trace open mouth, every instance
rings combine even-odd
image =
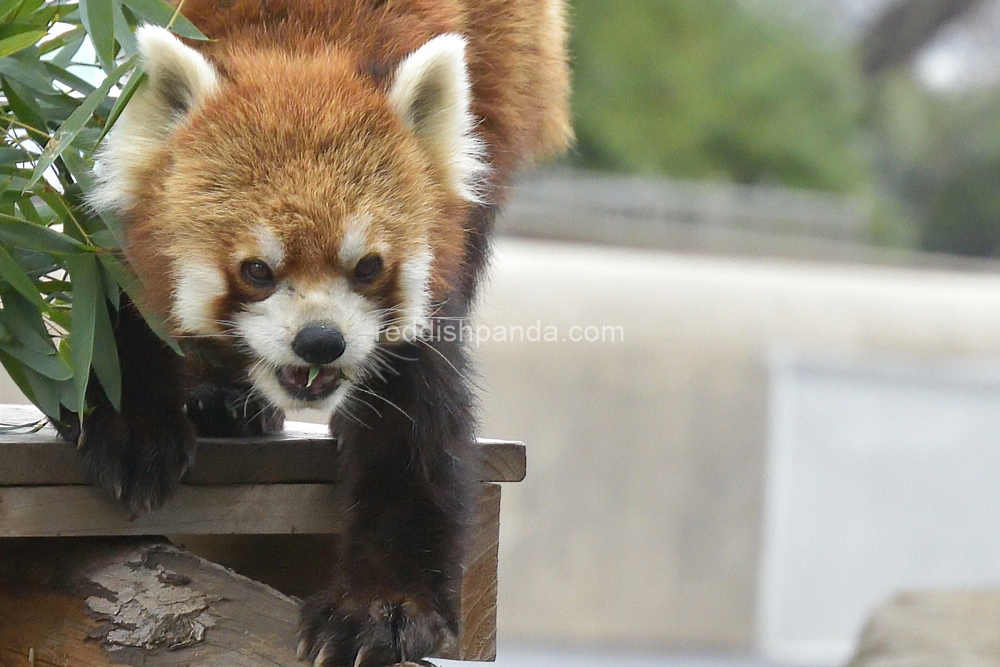
[[[286,366],[277,370],[276,377],[279,384],[286,392],[298,400],[309,401],[318,401],[327,398],[339,387],[341,380],[347,378],[339,368],[328,366]]]

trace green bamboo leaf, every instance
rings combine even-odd
[[[133,73],[123,88],[110,113],[98,141],[98,145],[114,125],[118,118],[141,84],[146,78],[146,73],[139,67]]]
[[[48,136],[44,114],[32,95],[25,90],[15,81],[10,80],[6,77],[0,76],[0,84],[6,97],[11,110],[19,121],[29,128],[29,136],[36,142],[42,144],[48,140]]]
[[[9,37],[0,40],[0,58],[5,57],[29,47],[33,45],[46,34],[46,30],[36,31],[28,31]]]
[[[71,308],[50,308],[47,318],[64,331],[70,331],[72,327],[71,318]],[[60,347],[68,346],[68,339],[64,338],[60,340]],[[69,359],[68,352],[63,355],[65,359]],[[71,292],[71,288],[67,291]],[[71,301],[71,296],[68,297]]]
[[[47,307],[40,295],[35,285],[27,276],[18,264],[4,248],[0,245],[0,276],[13,288],[39,309],[43,311]]]
[[[180,13],[174,20],[175,8],[161,0],[123,0],[124,5],[138,17],[146,22],[163,27],[167,27],[173,18],[173,23],[170,27],[173,32],[182,37],[197,40],[207,40],[207,38],[197,27]]]
[[[106,254],[101,254],[99,257],[102,267],[121,289],[131,294],[137,294],[139,291],[139,285],[138,278],[128,271],[122,263],[116,257]]]
[[[17,201],[17,205],[25,219],[33,224],[44,226],[46,224],[42,219],[34,205],[31,196],[21,196]]]
[[[45,0],[24,0],[19,7],[15,15],[15,18],[22,18],[33,13],[43,5]]]
[[[48,142],[42,154],[38,160],[29,187],[38,181],[44,173],[62,153],[74,138],[90,120],[93,113],[97,108],[107,97],[111,89],[124,75],[135,67],[138,58],[133,57],[116,68],[104,81],[78,108],[63,124],[56,132]]]
[[[23,22],[37,29],[45,29],[47,32],[51,25],[59,20],[62,15],[69,13],[69,8],[57,4],[50,4],[26,16],[21,17]]]
[[[74,372],[58,354],[42,354],[31,349],[18,344],[8,344],[0,343],[0,348],[6,353],[17,359],[28,368],[32,369],[48,378],[59,381],[68,379],[74,376]]]
[[[46,188],[37,193],[37,196],[47,204],[51,212],[63,223],[63,235],[69,239],[92,251],[97,249],[89,244],[81,217],[85,212],[74,206],[70,196],[70,191],[75,186],[67,186],[64,195]],[[63,157],[73,154],[70,152],[66,152]]]
[[[0,243],[5,243],[14,247],[61,255],[70,255],[84,253],[93,249],[51,229],[29,223],[7,214],[0,214]]]
[[[95,257],[91,255],[80,255],[67,258],[67,264],[73,289],[73,303],[71,315],[71,333],[70,338],[72,365],[72,375],[76,384],[77,398],[80,405],[85,405],[86,392],[94,351],[95,322],[98,308],[106,309]]]
[[[105,394],[116,410],[121,410],[121,374],[119,361],[116,348],[114,334],[107,306],[102,300],[96,309],[92,366]]]
[[[169,333],[169,329],[164,319],[155,312],[145,306],[145,301],[143,297],[143,286],[136,276],[126,269],[124,265],[116,258],[107,254],[99,255],[102,266],[122,289],[128,294],[134,306],[139,311],[149,328],[176,353],[183,356],[183,352],[176,340]]]
[[[48,411],[43,407],[35,394],[26,374],[23,364],[11,356],[0,351],[0,362],[10,377],[23,394],[34,404],[48,414]],[[56,406],[56,411],[58,411],[58,400]],[[47,406],[51,409],[51,403]]]
[[[0,3],[0,21],[7,19],[12,14],[18,10],[24,0],[3,0]]]
[[[95,86],[65,69],[49,61],[45,66],[55,80],[60,82],[72,89],[86,96],[91,94],[96,90]]]
[[[54,46],[58,51],[49,62],[63,68],[69,66],[75,56],[79,51],[87,37],[85,27],[79,26],[66,34],[65,44],[62,47]],[[44,50],[48,44],[40,46],[40,51]]]
[[[43,94],[49,94],[53,92],[51,79],[44,65],[37,57],[37,49],[29,48],[18,52],[6,58],[0,59],[0,74],[15,80],[32,89]]]
[[[58,35],[47,40],[39,45],[39,56],[44,55],[63,48],[77,41],[82,41],[86,36],[86,32],[85,27],[79,26],[69,31]],[[63,67],[66,65],[59,65]]]
[[[59,402],[71,412],[81,414],[86,407],[80,403],[76,388],[75,379],[59,384]]]
[[[0,163],[11,165],[26,162],[30,160],[30,156],[28,152],[20,148],[8,147],[0,147]]]
[[[72,387],[72,382],[59,382],[38,373],[29,368],[25,368],[25,375],[31,388],[34,398],[29,399],[49,417],[57,420],[60,416],[60,403],[59,396],[62,387],[68,384]]]
[[[122,289],[114,278],[104,266],[103,262],[99,262],[99,266],[103,287],[104,294],[106,298],[112,306],[114,311],[118,310],[120,306],[120,298]]]
[[[44,355],[51,354],[55,349],[53,342],[42,318],[40,311],[18,293],[13,291],[2,292],[3,308],[0,312],[0,318],[6,328],[22,346]]]
[[[113,0],[112,7],[114,16],[113,29],[115,37],[127,57],[131,57],[138,53],[138,46],[131,27],[128,22],[122,10],[121,0]]]
[[[38,283],[38,291],[44,294],[51,294],[61,292],[67,292],[71,291],[71,286],[68,281],[58,280],[48,280]]]
[[[106,72],[111,72],[114,64],[114,55],[115,39],[113,25],[113,13],[112,0],[80,0],[79,4],[81,20],[90,37],[99,60],[102,66]]]

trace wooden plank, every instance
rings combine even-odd
[[[336,440],[327,434],[325,426],[290,422],[283,434],[259,438],[231,439],[200,439],[195,463],[185,478],[185,483],[192,485],[331,483],[338,481],[339,460]],[[0,419],[9,429],[0,435],[0,486],[46,486],[79,485],[87,483],[74,446],[59,439],[52,428],[46,425],[34,433],[10,431],[10,425],[31,425],[43,418],[32,406],[1,405]],[[481,482],[515,482],[523,480],[526,470],[525,450],[522,443],[497,440],[480,440]]]
[[[0,487],[0,537],[112,536],[182,534],[198,535],[253,534],[322,534],[335,533],[342,529],[343,486],[329,484],[297,484],[293,485],[205,486],[182,486],[164,507],[153,513],[130,519],[117,504],[90,486],[28,487]]]
[[[497,578],[501,488],[495,484],[483,484],[478,501],[475,517],[470,528],[470,540],[463,564],[461,599],[461,622],[457,648],[452,654],[439,657],[451,659],[478,662],[493,662],[496,656]]]

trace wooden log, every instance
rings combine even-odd
[[[222,667],[291,667],[296,664],[295,639],[298,605],[294,599],[158,540],[0,540],[0,665],[28,667],[30,654],[36,666],[109,667],[113,665],[143,665],[147,667],[181,667],[212,664]]]

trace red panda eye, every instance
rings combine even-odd
[[[368,283],[374,280],[379,274],[383,267],[383,260],[378,254],[370,254],[359,260],[354,269],[354,279],[359,282]]]
[[[252,285],[259,288],[265,288],[272,287],[275,281],[272,269],[264,262],[260,260],[248,260],[243,263],[241,268],[244,278]]]

